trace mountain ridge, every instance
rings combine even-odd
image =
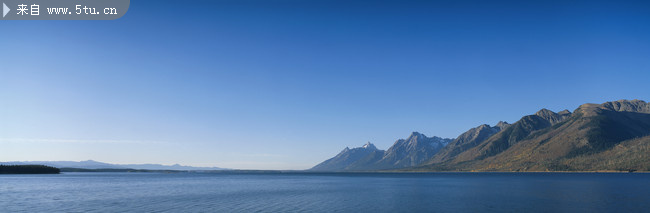
[[[428,159],[449,143],[452,139],[437,137],[438,136],[429,137],[418,132],[412,132],[410,136],[405,139],[398,139],[388,150],[378,150],[370,141],[361,147],[351,149],[347,147],[334,157],[324,161],[309,169],[312,171],[361,171],[385,169],[392,169],[401,168],[405,166],[416,166]]]
[[[452,140],[433,146],[421,146],[438,137],[429,138],[414,131],[407,139],[399,139],[380,157],[378,152],[366,155],[358,159],[364,159],[362,164],[359,160],[351,163],[351,167],[337,171],[380,170],[462,171],[559,171],[628,170],[650,171],[650,120],[650,104],[640,99],[611,101],[600,104],[582,104],[572,112],[568,110],[556,112],[543,108],[535,113],[523,116],[515,123],[500,122],[493,126],[483,124],[470,129]]]
[[[647,137],[650,133],[650,111],[646,102],[638,100],[632,101],[620,100],[613,102],[606,102],[602,104],[584,104],[578,107],[573,113],[558,117],[554,114],[546,112],[525,116],[507,129],[452,159],[444,162],[431,162],[419,169],[426,170],[485,171],[588,171],[596,169],[624,170],[650,170],[650,164],[642,159],[649,158],[646,151],[646,156],[634,155],[624,159],[628,162],[638,162],[630,164],[620,163],[616,165],[627,165],[627,168],[613,167],[589,167],[607,159],[598,159],[598,156],[606,156],[606,152],[618,153],[620,159],[620,149],[616,152],[617,145],[626,143],[630,140]],[[641,140],[636,147],[647,147],[647,140]],[[592,159],[592,162],[587,162],[583,159]],[[570,162],[583,162],[579,164]]]

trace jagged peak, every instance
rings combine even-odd
[[[645,101],[637,99],[629,100],[625,99],[621,99],[614,102],[625,103],[646,103]]]
[[[605,105],[618,103],[621,104],[648,104],[645,101],[637,99],[629,100],[625,99],[621,99],[616,101],[611,101],[600,104],[590,103],[583,104],[579,107],[588,107],[601,106]]]
[[[416,131],[415,131],[411,133],[411,136],[425,136],[423,134]]]
[[[478,126],[469,130],[469,131],[478,132],[489,131],[493,131],[494,127],[491,126],[487,124],[482,124]]]
[[[568,118],[570,114],[571,113],[566,110],[567,112],[562,111],[562,114],[559,114],[547,109],[543,109],[534,114],[536,115],[534,116],[538,116],[543,119],[547,121],[552,125],[559,123],[563,121],[567,118]]]
[[[413,132],[412,132],[410,136],[405,140],[408,141],[416,139],[420,139],[425,138],[427,137],[425,135],[420,133],[416,131],[415,131]]]
[[[366,143],[366,144],[362,146],[362,148],[367,149],[377,150],[376,146],[373,144],[369,142]]]
[[[564,110],[557,113],[557,114],[564,115],[568,115],[572,113],[567,109]]]
[[[510,125],[512,125],[507,122],[503,121],[500,121],[494,126],[500,129],[501,130],[502,130],[510,126]]]
[[[542,117],[546,117],[546,116],[558,114],[554,112],[545,108],[542,109],[535,113],[535,115]]]
[[[625,112],[650,113],[650,104],[642,100],[637,99],[631,100],[622,99],[622,100],[607,102],[600,104],[596,104],[590,103],[581,105],[575,110],[584,113],[587,115],[592,115],[600,110],[607,110]]]
[[[480,129],[487,128],[491,128],[491,126],[487,124],[484,124],[480,125],[476,128]]]
[[[600,106],[600,104],[590,103],[586,103],[581,105],[577,108],[589,108],[596,107]]]
[[[416,139],[420,139],[431,138],[437,140],[451,140],[448,138],[444,138],[436,136],[429,137],[423,134],[416,131],[413,131],[410,136],[405,140],[408,141],[418,138]],[[399,139],[402,140],[404,139]]]
[[[602,104],[601,107],[611,110],[618,111],[635,112],[646,113],[650,113],[650,105],[648,104],[644,101],[636,99],[629,101],[631,100],[626,100],[622,99],[624,100],[620,100],[613,102],[607,102]]]

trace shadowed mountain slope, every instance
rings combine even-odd
[[[471,129],[463,133],[454,140],[435,155],[428,163],[434,163],[443,162],[452,159],[461,153],[469,149],[474,147],[487,139],[491,136],[512,125],[502,121],[492,128],[490,125],[484,124],[477,127]]]
[[[649,158],[648,152],[644,152],[636,149],[647,148],[647,137],[650,133],[650,111],[646,102],[636,100],[630,101],[623,100],[599,104],[586,104],[582,105],[572,113],[553,113],[546,110],[542,110],[534,115],[525,116],[514,124],[472,148],[444,161],[433,161],[420,169],[429,170],[454,170],[503,171],[539,171],[618,170],[625,169],[622,164],[637,170],[646,168],[647,162],[643,158]],[[605,156],[615,156],[620,160],[607,166],[600,163],[610,161]],[[625,156],[624,151],[629,151],[630,156]]]
[[[345,149],[338,155],[316,166],[311,170],[346,171],[362,171],[387,169],[437,171],[596,171],[605,170],[630,171],[635,170],[650,171],[650,104],[640,100],[620,100],[601,104],[583,104],[572,112],[565,110],[556,113],[547,109],[540,110],[534,114],[525,116],[513,124],[501,122],[494,126],[482,125],[471,129],[454,139],[430,138],[416,132],[407,138],[398,140],[386,151],[365,148]]]

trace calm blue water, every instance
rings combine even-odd
[[[207,174],[187,173],[173,174],[151,173],[67,173],[58,175],[0,175],[0,212],[226,212],[650,212],[650,174],[528,173],[438,173],[416,174]]]

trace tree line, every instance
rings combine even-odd
[[[42,165],[0,165],[0,174],[56,174],[60,173],[60,169],[54,167]]]

